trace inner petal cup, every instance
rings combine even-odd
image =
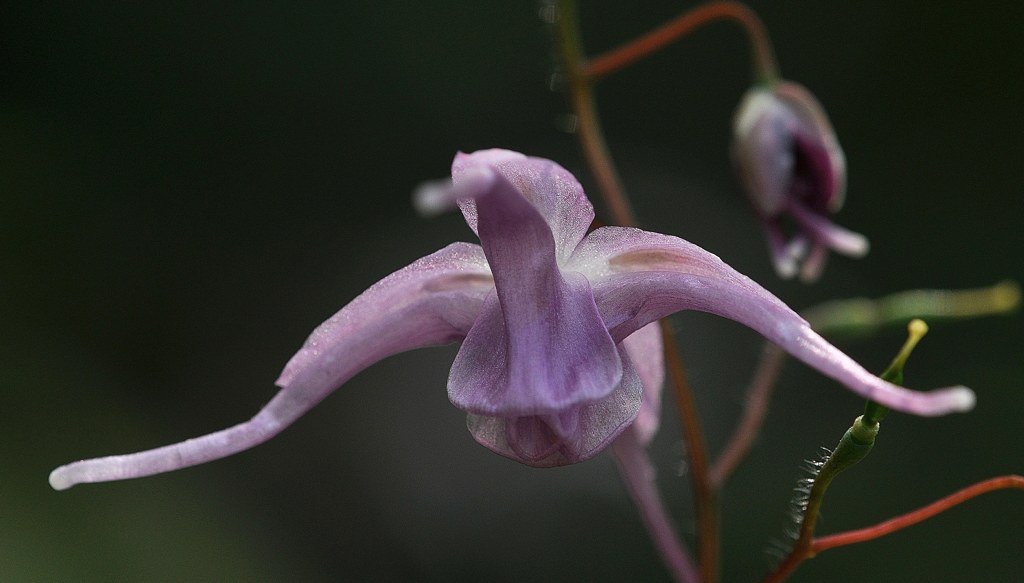
[[[478,168],[474,178],[479,185],[474,197],[478,233],[494,277],[496,296],[489,299],[455,359],[449,379],[449,397],[455,405],[471,413],[489,416],[518,417],[561,413],[580,405],[603,399],[618,385],[622,372],[619,354],[597,310],[588,281],[578,273],[562,273],[556,259],[556,243],[548,223],[535,206],[503,175],[492,172],[490,181],[478,179],[485,168]],[[460,187],[458,174],[454,186]],[[514,174],[515,182],[524,182]]]
[[[600,452],[615,438],[628,428],[638,414],[643,388],[639,377],[624,348],[620,347],[623,369],[622,381],[609,396],[599,401],[574,408],[560,414],[517,417],[501,417],[469,414],[467,425],[474,438],[481,444],[499,454],[534,467],[552,467],[585,461]]]

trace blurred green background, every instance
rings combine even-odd
[[[45,482],[51,468],[76,458],[143,450],[247,420],[272,394],[276,374],[312,328],[382,276],[454,240],[473,240],[457,214],[424,221],[412,212],[408,196],[418,181],[445,176],[454,151],[498,146],[556,159],[592,186],[573,137],[558,130],[565,97],[548,89],[553,58],[535,1],[442,0],[420,3],[381,0],[313,3],[7,3],[0,15],[0,579],[4,581],[464,581],[667,581],[607,454],[573,467],[538,471],[495,456],[473,442],[443,389],[454,346],[405,354],[369,369],[272,442],[234,458],[164,476],[53,493]],[[873,296],[916,287],[973,287],[1024,276],[1021,180],[1024,9],[1020,3],[892,2],[754,3],[773,36],[784,76],[806,84],[826,105],[849,158],[849,197],[838,222],[871,238],[873,252],[861,262],[836,257],[813,288],[776,279],[727,157],[730,116],[748,82],[747,42],[734,25],[718,23],[600,84],[597,95],[611,145],[645,226],[702,244],[800,309],[831,297]],[[890,416],[872,456],[833,485],[819,534],[861,527],[907,511],[984,477],[1023,472],[1024,346],[1020,315],[934,325],[907,368],[907,384],[919,389],[962,383],[979,392],[974,413],[937,419]],[[800,461],[837,442],[862,401],[801,365],[789,363],[758,447],[722,493],[724,580],[757,581],[770,564],[763,551],[780,533]],[[1001,491],[883,540],[828,552],[802,566],[792,581],[1020,580],[1024,495]],[[675,319],[712,450],[730,434],[761,342],[750,330],[706,315],[686,314]],[[664,0],[581,2],[585,44],[594,53],[630,39],[691,5]],[[677,424],[668,417],[654,448],[662,487],[684,534],[694,530]],[[883,369],[903,339],[896,327],[869,339],[839,345],[872,370]]]

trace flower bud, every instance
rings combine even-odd
[[[842,207],[845,193],[845,159],[830,122],[817,100],[803,87],[795,83],[783,81],[770,85],[757,85],[746,93],[734,118],[733,160],[750,200],[764,225],[775,268],[781,277],[790,278],[799,271],[803,281],[813,281],[820,275],[829,249],[854,257],[864,256],[869,248],[866,238],[833,224],[828,218]]]

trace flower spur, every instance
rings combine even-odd
[[[469,430],[478,442],[502,455],[532,466],[548,467],[578,462],[596,455],[629,426],[646,442],[657,427],[656,387],[644,387],[644,380],[660,377],[661,355],[653,321],[684,309],[710,312],[742,323],[856,393],[898,410],[921,415],[938,415],[972,408],[975,395],[964,386],[919,393],[878,379],[811,330],[807,323],[777,298],[706,251],[678,238],[630,228],[603,227],[587,234],[594,212],[575,177],[553,162],[503,150],[487,150],[455,156],[451,183],[423,187],[416,196],[420,209],[434,213],[457,205],[482,244],[456,243],[423,258],[376,283],[316,329],[276,381],[281,390],[249,421],[200,437],[137,453],[79,461],[58,468],[50,474],[50,484],[59,491],[78,484],[142,477],[200,464],[237,453],[271,439],[361,370],[387,357],[414,348],[463,341],[449,375],[448,394],[453,404],[467,412]]]

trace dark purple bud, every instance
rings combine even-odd
[[[862,235],[848,231],[832,223],[829,217],[840,209],[844,200],[846,176],[844,155],[825,112],[815,98],[803,86],[784,81],[771,85],[757,85],[746,93],[734,118],[733,160],[750,200],[763,222],[776,269],[781,277],[790,278],[798,272],[804,281],[813,281],[820,275],[829,249],[854,257],[864,256],[868,249],[868,242]]]

